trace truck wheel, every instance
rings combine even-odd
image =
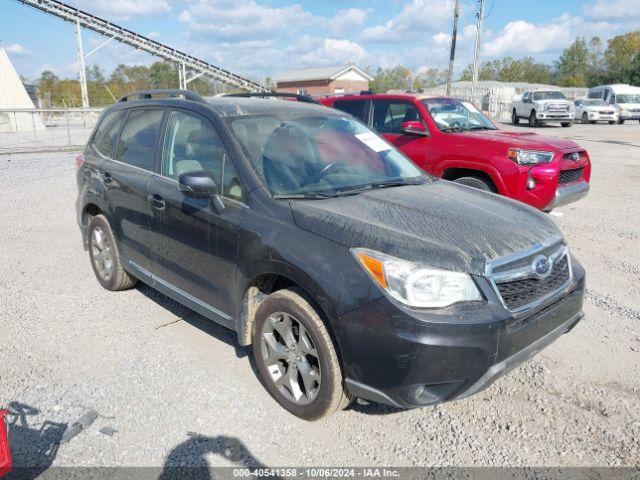
[[[105,289],[113,291],[119,291],[129,289],[135,286],[137,279],[124,270],[120,258],[116,242],[109,224],[106,218],[102,215],[97,215],[92,217],[87,228],[88,248],[92,267],[97,278],[100,283]]]
[[[536,114],[535,110],[532,110],[530,114],[528,123],[530,127],[537,127],[538,125]]]
[[[618,119],[618,124],[622,125],[623,123],[624,125],[625,120],[621,118]]]
[[[567,127],[571,127],[573,124],[573,122],[563,122],[562,121],[561,126],[565,128]],[[594,121],[593,123],[595,123]]]
[[[615,124],[615,121],[609,121],[608,123],[611,125]]]
[[[336,349],[324,323],[317,312],[297,289],[283,289],[270,294],[261,304],[256,313],[253,331],[253,349],[255,362],[264,385],[273,398],[283,407],[291,413],[306,420],[318,420],[348,406],[352,398],[343,388],[343,377]]]
[[[518,125],[520,120],[517,114],[515,107],[512,112],[511,120],[514,125]]]
[[[584,112],[582,115],[582,123],[584,124],[588,123],[588,117],[587,112]]]
[[[469,176],[467,177],[462,177],[452,180],[456,183],[472,187],[477,189],[494,193],[496,192],[495,187],[486,180],[482,178],[478,177],[473,177]]]

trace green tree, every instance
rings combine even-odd
[[[607,81],[613,83],[639,83],[637,79],[640,75],[640,69],[638,69],[640,53],[640,31],[633,31],[610,39],[604,54],[604,62]]]
[[[590,53],[584,37],[578,37],[570,46],[564,49],[559,59],[555,62],[558,78],[558,84],[563,86],[580,87],[585,87],[587,84],[589,65]]]

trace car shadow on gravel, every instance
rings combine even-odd
[[[222,326],[179,303],[149,286],[141,282],[135,288],[145,296],[167,310],[176,315],[179,319],[166,325],[158,325],[157,329],[170,325],[178,321],[184,321],[205,333],[226,344],[234,348],[235,354],[237,358],[243,358],[248,356],[250,349],[239,346],[237,340],[237,335],[231,330]]]
[[[165,461],[162,473],[158,480],[175,480],[192,479],[203,480],[216,478],[215,471],[211,470],[207,461],[207,457],[216,456],[224,457],[231,468],[246,468],[262,470],[270,468],[257,459],[238,438],[223,436],[207,436],[189,432],[189,439],[180,444],[171,451]],[[279,477],[270,476],[270,478],[278,479]]]
[[[9,445],[13,466],[13,472],[6,478],[13,480],[31,480],[36,478],[49,468],[57,455],[62,437],[67,429],[67,424],[50,421],[46,420],[40,423],[36,423],[27,418],[40,414],[39,409],[15,401],[8,404],[7,427]]]

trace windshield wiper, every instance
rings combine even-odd
[[[424,179],[421,178],[416,180],[400,180],[384,181],[376,182],[358,187],[342,190],[338,191],[334,196],[342,196],[358,194],[359,193],[370,190],[384,188],[413,185],[418,185],[424,183]]]
[[[279,194],[273,195],[273,199],[306,199],[304,200],[313,199],[324,199],[331,198],[335,195],[326,194],[314,193],[306,193],[302,194]]]
[[[495,128],[493,128],[486,126],[472,126],[467,129],[469,130],[495,130]]]

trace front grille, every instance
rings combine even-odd
[[[549,104],[547,110],[547,111],[560,112],[565,112],[569,111],[569,106],[565,104]]]
[[[568,261],[568,255],[564,255],[553,267],[552,273],[545,279],[531,278],[500,283],[497,284],[497,288],[506,307],[510,310],[517,310],[547,296],[562,287],[570,278],[570,273]]]
[[[612,111],[599,111],[599,114],[606,114],[608,115],[613,114],[616,112]]]
[[[565,170],[561,171],[559,175],[558,183],[564,184],[574,182],[580,179],[582,175],[584,168],[576,168],[578,169]]]

